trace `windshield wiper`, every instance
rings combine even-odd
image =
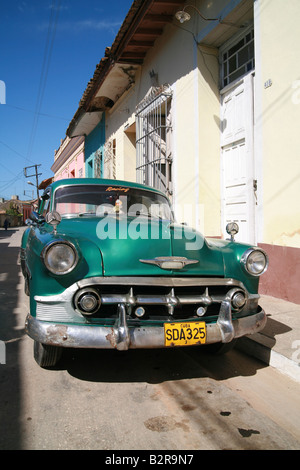
[[[80,217],[92,215],[96,215],[96,212],[92,211],[90,212],[83,212],[76,214]]]
[[[165,219],[162,217],[157,215],[142,213],[138,213],[134,214],[128,214],[129,217],[141,217],[139,216],[150,218],[148,219],[153,219],[151,218],[158,220],[167,220],[169,219]]]

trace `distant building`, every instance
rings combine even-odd
[[[29,217],[32,211],[35,210],[34,207],[34,201],[30,201],[26,202],[23,202],[22,205],[23,223],[25,223],[26,220],[30,218]]]
[[[73,138],[67,137],[63,140],[61,142],[59,149],[55,151],[54,162],[51,169],[54,173],[54,180],[66,178],[79,177],[85,177],[84,145],[84,136],[82,136]]]
[[[34,210],[35,206],[36,200],[30,201],[20,201],[18,196],[12,196],[11,200],[7,200],[3,202],[0,201],[0,227],[3,227],[5,219],[8,219],[9,223],[11,227],[20,226],[25,224],[26,219],[28,219],[31,212]],[[14,208],[16,213],[20,215],[11,215],[7,214],[7,210]]]

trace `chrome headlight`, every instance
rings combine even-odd
[[[69,242],[62,240],[58,240],[51,243],[45,247],[42,253],[42,257],[45,265],[48,270],[54,274],[59,275],[67,274],[73,270],[77,264],[78,260],[78,254],[76,249],[74,245]]]
[[[242,256],[241,261],[246,271],[250,274],[254,276],[259,276],[263,274],[266,270],[268,266],[268,258],[266,254],[263,250],[255,248],[249,248]]]
[[[99,309],[101,305],[101,298],[97,290],[89,287],[88,288],[84,288],[78,291],[75,296],[74,300],[75,306],[82,314],[87,315],[91,315]]]

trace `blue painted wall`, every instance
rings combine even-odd
[[[104,154],[105,134],[105,113],[103,113],[101,121],[99,123],[90,134],[85,137],[85,177],[95,177],[95,157],[98,150],[102,151],[102,155]],[[101,173],[101,177],[103,177],[104,171],[103,164],[104,166],[104,156],[102,159]]]

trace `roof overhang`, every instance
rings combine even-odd
[[[98,125],[102,118],[103,112],[99,111],[90,112],[86,112],[82,109],[77,115],[75,120],[74,120],[72,128],[69,128],[69,132],[68,135],[70,138],[87,135]]]
[[[81,98],[78,108],[66,132],[67,136],[72,137],[89,134],[99,122],[103,112],[111,108],[122,95],[135,82],[135,74],[143,62],[147,54],[153,47],[156,39],[162,35],[165,26],[173,22],[175,13],[182,8],[185,3],[181,0],[134,0],[130,9],[111,47],[106,48],[105,55],[99,63]],[[209,21],[207,25],[196,38],[198,43],[217,48],[249,22],[253,17],[253,0],[232,0],[220,13],[220,18],[216,21]]]
[[[101,85],[91,102],[91,107],[97,107],[97,103],[99,102],[99,106],[105,106],[104,102],[105,98],[111,101],[106,103],[107,106],[113,105],[124,92],[131,87],[131,86],[135,81],[135,76],[136,72],[140,66],[139,65],[129,64],[116,63],[109,73],[105,81]]]
[[[182,0],[134,0],[130,9],[111,47],[106,48],[105,55],[98,64],[95,71],[84,92],[75,115],[70,123],[66,133],[70,137],[86,134],[92,130],[90,118],[84,116],[93,112],[109,110],[120,97],[134,82],[136,72],[143,63],[147,53],[154,45],[155,41],[163,32],[164,27],[173,21],[175,12],[182,7]],[[89,124],[85,125],[86,119]]]
[[[232,10],[230,5],[222,10],[220,17],[223,19],[219,22],[209,22],[207,25],[196,38],[199,43],[212,47],[218,48],[222,45],[234,35],[248,26],[253,22],[253,0],[243,0],[238,1],[232,2]]]
[[[38,189],[41,190],[46,189],[46,187],[47,187],[53,182],[54,178],[52,177],[45,179],[39,184]]]

